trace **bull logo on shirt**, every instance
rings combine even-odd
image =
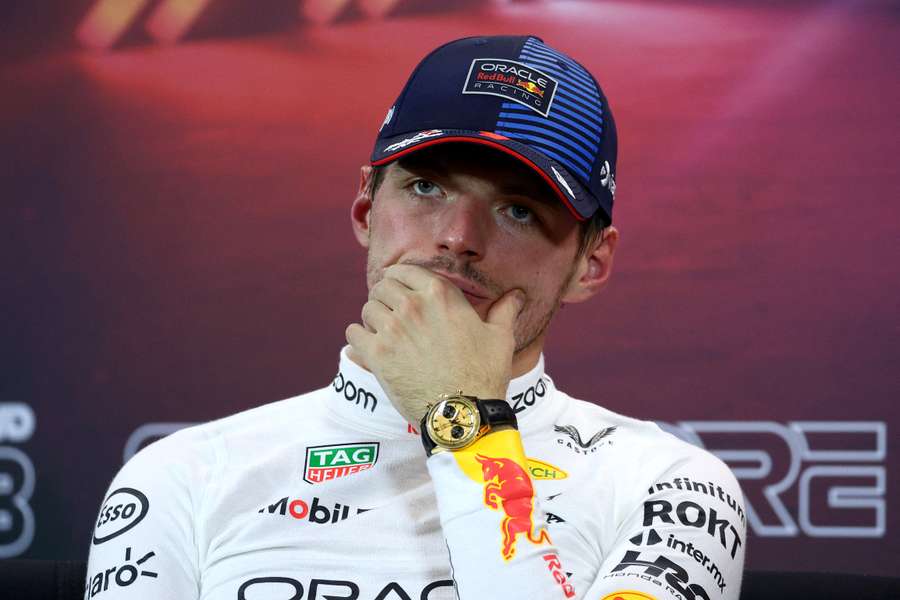
[[[478,454],[474,457],[481,466],[484,483],[484,503],[492,509],[502,511],[505,515],[501,523],[501,532],[503,537],[502,554],[505,560],[509,560],[515,555],[517,538],[522,535],[533,544],[539,545],[550,541],[546,530],[541,529],[536,533],[533,515],[534,492],[532,483],[526,469],[510,458],[495,458]]]

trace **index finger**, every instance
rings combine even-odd
[[[384,270],[384,276],[389,277],[398,281],[413,290],[423,290],[429,283],[438,278],[438,275],[423,267],[417,265],[405,264],[394,264]]]

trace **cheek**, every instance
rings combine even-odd
[[[422,233],[408,217],[388,210],[383,206],[381,211],[373,211],[371,219],[368,255],[367,263],[368,281],[370,287],[381,278],[381,271],[388,266],[398,262],[405,257],[413,253],[421,244]]]
[[[571,262],[554,261],[548,262],[545,255],[541,256],[528,257],[523,255],[516,260],[517,273],[516,277],[520,282],[520,286],[524,289],[530,300],[536,302],[544,302],[551,301],[558,297],[562,288],[566,285],[571,267]]]

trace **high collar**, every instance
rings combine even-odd
[[[341,350],[338,373],[327,390],[329,411],[333,412],[340,422],[353,428],[383,435],[390,438],[402,438],[417,433],[418,426],[411,427],[394,407],[374,375],[350,359],[347,346]],[[520,430],[538,422],[538,415],[546,413],[553,401],[555,389],[553,382],[544,372],[544,359],[542,354],[535,367],[526,373],[511,380],[508,387],[506,399],[516,412]]]

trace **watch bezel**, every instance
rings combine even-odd
[[[482,416],[476,401],[470,397],[462,395],[452,395],[441,398],[439,402],[430,408],[427,414],[425,423],[428,436],[437,446],[450,450],[458,450],[471,444],[478,436],[482,427]],[[447,404],[452,402],[456,402],[462,404],[468,408],[474,416],[474,425],[460,438],[456,440],[444,438],[434,428],[434,419]]]

